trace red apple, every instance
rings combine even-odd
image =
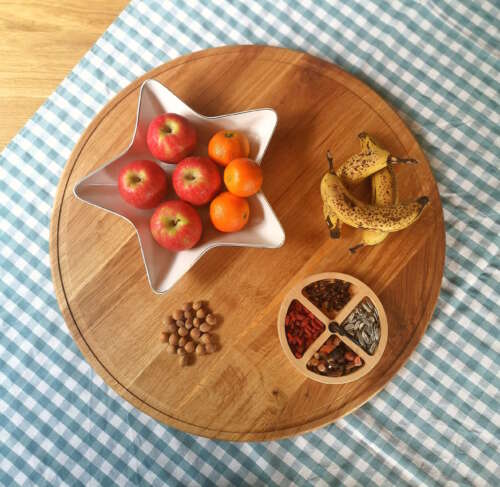
[[[120,195],[126,202],[135,207],[142,209],[149,209],[159,205],[165,199],[167,190],[167,178],[166,174],[158,164],[149,160],[137,160],[128,164],[121,169],[118,180],[118,187]]]
[[[158,207],[150,218],[150,229],[153,237],[160,246],[172,251],[178,251],[192,248],[200,239],[202,232],[202,224],[201,219],[196,210],[186,202],[178,200],[173,200],[165,202]]]
[[[176,166],[172,176],[172,182],[174,190],[181,199],[195,205],[202,205],[208,203],[215,195],[219,190],[221,186],[221,177],[218,169],[214,162],[207,157],[192,156],[184,159]]]
[[[153,119],[148,128],[147,137],[147,144],[150,151],[154,157],[163,161],[171,163],[177,163],[193,152],[196,146],[197,138],[195,129],[187,119],[180,115],[172,113],[165,113]]]

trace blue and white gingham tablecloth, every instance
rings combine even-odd
[[[500,484],[499,330],[500,138],[499,91],[500,4],[492,0],[351,1],[299,2],[256,0],[170,2],[133,0],[2,153],[0,157],[0,478],[1,486],[26,485],[267,485],[496,485]],[[446,224],[446,266],[441,293],[431,325],[410,361],[381,393],[357,411],[327,428],[288,440],[245,444],[210,441],[168,428],[132,407],[111,390],[83,359],[61,318],[51,281],[48,246],[51,209],[59,177],[74,145],[97,112],[120,90],[148,70],[182,54],[213,46],[252,43],[277,45],[305,51],[331,61],[366,81],[397,109],[418,138],[429,159],[440,188]]]

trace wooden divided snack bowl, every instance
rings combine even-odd
[[[387,343],[388,329],[387,318],[382,304],[376,295],[367,285],[350,275],[339,273],[323,273],[306,277],[291,289],[282,302],[278,317],[278,331],[281,347],[293,366],[308,378],[327,384],[341,384],[354,381],[365,375],[376,366],[383,354]],[[313,283],[332,285],[336,280],[339,286],[348,287],[349,296],[339,310],[321,308],[308,298],[306,288]],[[307,329],[301,329],[298,337],[289,326],[298,322]],[[366,334],[366,326],[372,333]],[[303,339],[309,341],[304,346]],[[366,317],[366,322],[360,318]]]

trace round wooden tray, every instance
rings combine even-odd
[[[334,65],[302,53],[265,46],[237,46],[212,49],[184,56],[151,71],[118,94],[91,123],[73,151],[60,180],[51,223],[51,264],[57,298],[68,327],[85,357],[111,387],[138,408],[169,425],[194,434],[229,440],[265,440],[295,435],[328,424],[359,407],[385,385],[409,357],[422,336],[434,310],[440,288],[444,259],[444,224],[438,191],[426,158],[411,133],[390,106],[366,85]],[[134,228],[120,218],[76,200],[72,193],[74,183],[123,151],[131,140],[135,123],[139,87],[146,78],[158,79],[200,114],[215,115],[268,106],[278,111],[278,126],[263,162],[265,192],[286,233],[286,243],[281,249],[219,248],[210,251],[165,295],[154,295],[149,286]],[[327,271],[343,272],[361,279],[378,295],[386,311],[389,327],[387,347],[382,359],[371,372],[356,382],[335,386],[310,381],[293,368],[281,350],[275,325],[280,304],[287,292],[306,275]],[[351,255],[348,249],[359,240],[359,232],[343,226],[341,240],[332,241],[323,220],[319,184],[326,167],[325,152],[330,147],[338,162],[359,151],[358,132],[365,130],[393,153],[418,159],[420,165],[396,168],[401,200],[428,194],[431,201],[416,225],[388,237],[384,244]],[[159,341],[163,317],[184,301],[204,298],[224,320],[218,330],[222,350],[182,369]]]
[[[308,276],[293,287],[284,298],[279,311],[277,324],[280,343],[283,351],[291,363],[306,377],[327,384],[343,384],[355,381],[369,373],[381,359],[387,343],[388,329],[387,318],[382,304],[374,292],[365,284],[359,280],[347,274],[329,272]],[[375,353],[370,355],[350,337],[329,330],[329,324],[334,320],[339,326],[361,302],[365,298],[369,298],[377,311],[380,323],[380,338]],[[331,377],[318,374],[308,369],[307,364],[312,356],[327,340],[332,335],[338,336],[340,340],[359,356],[363,361],[363,365],[352,373],[338,377]],[[317,318],[325,326],[324,330],[310,345],[301,358],[296,358],[292,352],[288,343],[285,328],[285,320],[290,306],[295,299]],[[351,297],[349,301],[341,310],[337,312],[334,319],[329,318],[319,309],[303,294],[303,290],[308,284],[322,280],[334,280],[334,278],[351,283]]]

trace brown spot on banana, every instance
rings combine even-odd
[[[366,178],[387,167],[391,164],[401,163],[414,164],[418,162],[414,159],[402,158],[397,157],[391,154],[386,150],[376,144],[374,140],[364,132],[358,135],[361,148],[361,152],[350,157],[339,167],[336,173],[345,183],[351,184],[355,184],[360,182]]]
[[[338,176],[328,172],[323,177],[321,183],[321,193],[324,203],[326,203],[329,213],[333,213],[343,222],[356,228],[360,228],[378,230],[386,232],[394,232],[406,228],[417,220],[428,201],[428,197],[422,197],[415,201],[384,206],[367,205],[355,198],[345,187]]]
[[[347,194],[342,194],[342,199],[343,197],[344,202],[349,208],[354,209],[356,206],[356,202]]]
[[[386,167],[387,167],[387,158],[388,154],[384,157],[372,152],[370,155],[358,154],[352,156],[338,169],[336,173],[344,182],[351,184],[355,184],[360,182],[374,173]]]
[[[388,167],[376,173],[371,176],[372,198],[372,204],[380,206],[385,206],[397,203],[398,201],[398,193],[396,179],[392,166],[389,165]],[[350,249],[353,254],[357,248],[364,246],[371,246],[376,245],[384,241],[390,233],[377,230],[364,229],[362,233],[362,243]]]

